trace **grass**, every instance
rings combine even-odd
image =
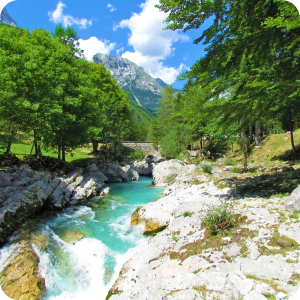
[[[299,219],[299,216],[300,212],[298,211],[294,211],[293,214],[290,215],[290,218],[297,219]]]
[[[175,181],[176,177],[174,174],[171,174],[165,177],[165,181],[167,184],[171,184]]]
[[[253,146],[252,150],[248,159],[248,162],[253,163],[260,165],[262,164],[268,167],[272,166],[276,164],[276,160],[274,160],[274,157],[277,157],[291,150],[290,136],[286,132],[281,134],[272,134],[261,138],[261,143],[260,147]],[[233,153],[230,148],[226,154],[227,158],[226,160],[233,160],[239,163],[243,163],[243,153],[236,141],[233,145]],[[295,145],[296,147],[300,146],[300,129],[298,129],[293,132],[294,136]]]
[[[233,205],[232,203],[225,200],[221,203],[223,204],[219,206],[211,205],[208,210],[206,216],[202,222],[202,225],[206,227],[212,235],[216,235],[220,233],[223,233],[227,231],[231,228],[234,227],[235,221],[233,209]]]
[[[224,165],[229,166],[233,166],[237,164],[234,158],[229,157],[225,159],[224,164]]]
[[[191,288],[201,293],[203,298],[206,300],[207,298],[207,294],[208,290],[207,290],[206,286],[194,286]]]
[[[188,212],[184,212],[183,215],[185,217],[191,217],[192,215],[192,213]]]
[[[210,174],[212,174],[212,166],[209,164],[203,164],[201,167],[203,171],[204,172]]]
[[[278,289],[278,284],[275,283],[274,280],[271,280],[263,279],[253,275],[246,275],[246,278],[257,281],[265,283],[272,287],[275,291],[277,293],[281,292],[286,293],[285,291],[279,288]],[[264,294],[264,296],[265,296],[270,294]],[[269,299],[273,299],[271,298],[266,298]]]
[[[267,245],[278,249],[270,249],[265,246],[260,246],[259,248],[259,252],[263,255],[271,255],[280,254],[284,257],[286,257],[286,252],[294,251],[295,250],[299,249],[299,245],[296,241],[285,236],[281,236],[277,231],[274,235],[268,243],[269,244]]]
[[[230,169],[230,172],[235,173],[239,173],[241,169],[237,167],[234,167]]]
[[[83,163],[83,162],[92,160],[96,158],[97,157],[89,153],[93,152],[92,151],[92,146],[86,145],[87,146],[81,148],[77,148],[71,153],[66,154],[66,160],[67,162],[71,162],[77,164]],[[24,156],[26,156],[30,155],[30,153],[32,145],[32,140],[27,140],[23,139],[21,140],[17,140],[12,144],[11,149],[11,153],[16,155],[18,158],[23,159]],[[42,152],[44,156],[48,156],[57,158],[57,154],[55,151],[42,149]],[[5,152],[0,150],[0,154]]]

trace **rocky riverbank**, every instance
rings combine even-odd
[[[130,161],[126,160],[122,163],[113,163],[109,164],[95,163],[83,168],[77,168],[62,177],[55,172],[39,171],[34,171],[27,165],[10,168],[0,172],[0,244],[2,245],[10,239],[10,245],[5,254],[1,253],[4,263],[0,268],[0,285],[5,294],[13,299],[42,299],[46,289],[44,280],[39,271],[39,258],[35,251],[36,247],[41,250],[48,246],[49,240],[44,234],[32,235],[29,228],[23,226],[34,217],[38,217],[41,213],[59,211],[69,206],[78,204],[94,196],[109,193],[110,188],[104,186],[108,182],[122,182],[140,179],[139,175]],[[85,236],[80,232],[70,230],[60,237],[68,243],[74,243]],[[11,239],[10,236],[16,229],[20,229]]]
[[[284,180],[284,189],[290,191],[299,179],[299,170],[282,168],[266,174],[265,169],[261,169],[266,176],[260,173],[239,175],[228,172],[227,167],[213,166],[211,174],[205,173],[201,167],[193,165],[186,165],[174,160],[159,163],[153,169],[153,185],[169,186],[164,192],[167,196],[137,209],[132,216],[132,225],[145,223],[144,233],[152,236],[148,246],[124,264],[119,277],[108,294],[107,299],[225,299],[259,300],[264,299],[286,299],[298,291],[300,278],[300,245],[299,200],[300,187],[289,197],[284,197],[275,190],[263,197],[258,195],[279,183],[275,180],[265,180],[277,174]],[[210,232],[205,221],[210,212],[216,212],[225,206],[230,207],[235,226],[215,235]],[[260,177],[265,183],[262,187],[254,177]],[[226,185],[225,182],[235,183]]]

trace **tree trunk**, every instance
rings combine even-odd
[[[259,123],[261,122],[257,121],[255,125],[255,136],[256,146],[259,146],[260,144],[260,136],[259,131],[260,125]]]
[[[37,140],[34,140],[35,150],[35,158],[38,158],[38,151]]]
[[[31,157],[32,155],[33,150],[35,143],[35,141],[34,141],[31,148],[30,155]]]
[[[14,138],[13,138],[15,134],[15,132],[9,128],[9,134],[7,143],[6,150],[5,154],[9,154],[11,149],[12,143]]]
[[[11,147],[12,143],[12,139],[9,139],[6,149],[6,150],[5,154],[9,154],[10,152]]]
[[[291,108],[289,111],[289,120],[290,134],[290,138],[291,142],[292,150],[295,151],[295,148],[293,134],[293,124],[292,117]]]
[[[62,148],[61,146],[62,152],[62,161],[65,161],[65,146],[63,142],[62,144]]]
[[[61,158],[61,147],[59,143],[58,148],[58,159],[60,162]]]
[[[42,157],[41,144],[36,140],[34,141],[35,149],[35,156],[36,158],[40,158]]]
[[[252,144],[253,140],[253,129],[252,124],[250,124],[249,131],[249,136],[250,136],[249,140],[250,146]]]
[[[248,144],[247,137],[245,131],[242,131],[241,135],[241,139],[242,145],[244,156],[244,171],[246,172],[248,168],[247,169],[247,164],[248,148]]]
[[[92,139],[93,153],[97,153],[98,152],[97,148],[98,150],[98,142],[93,139]]]

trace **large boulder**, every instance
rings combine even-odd
[[[9,177],[11,181],[9,186],[0,187],[0,244],[4,243],[9,235],[26,219],[42,208],[48,198],[56,186],[49,184],[52,177],[49,173],[41,172],[37,174],[27,166],[22,166],[16,173],[6,173],[7,177]]]
[[[85,237],[85,234],[81,232],[72,229],[63,232],[59,234],[59,237],[66,242],[72,244],[74,244],[81,239]]]
[[[39,275],[39,269],[38,265],[39,261],[39,257],[35,253],[32,248],[30,242],[26,241],[20,241],[22,242],[13,245],[10,250],[10,254],[3,264],[3,268],[0,274],[0,284],[3,292],[9,297],[13,299],[42,299],[43,296],[46,290],[45,285],[45,279]]]
[[[286,210],[291,212],[296,211],[300,211],[300,186],[297,187],[297,188],[293,190],[293,191],[289,197],[287,197],[285,204],[285,208]]]
[[[154,168],[155,164],[154,162],[148,163],[144,160],[142,161],[138,161],[134,162],[135,169],[136,169],[139,175],[151,176]]]
[[[153,170],[153,179],[152,184],[156,186],[168,186],[172,184],[175,180],[175,179],[181,172],[184,166],[182,162],[178,160],[172,159],[173,160],[164,161],[155,165],[155,166]]]
[[[166,158],[162,157],[162,155],[158,152],[154,152],[156,153],[148,154],[146,155],[145,158],[146,163],[151,164],[149,163],[153,163],[157,164],[158,163],[166,160]]]
[[[101,172],[107,177],[109,182],[121,182],[134,181],[139,179],[139,175],[135,168],[133,164],[128,164],[127,161],[124,165],[117,163],[119,162],[115,162],[113,163],[104,163],[98,166]]]

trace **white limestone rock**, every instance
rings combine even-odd
[[[286,210],[291,212],[296,211],[300,211],[300,186],[298,186],[291,194],[286,200],[285,207]]]
[[[164,161],[155,165],[155,166],[153,170],[153,181],[152,183],[156,186],[167,186],[174,182],[176,177],[179,175],[184,165],[178,160],[172,159],[173,160]]]

